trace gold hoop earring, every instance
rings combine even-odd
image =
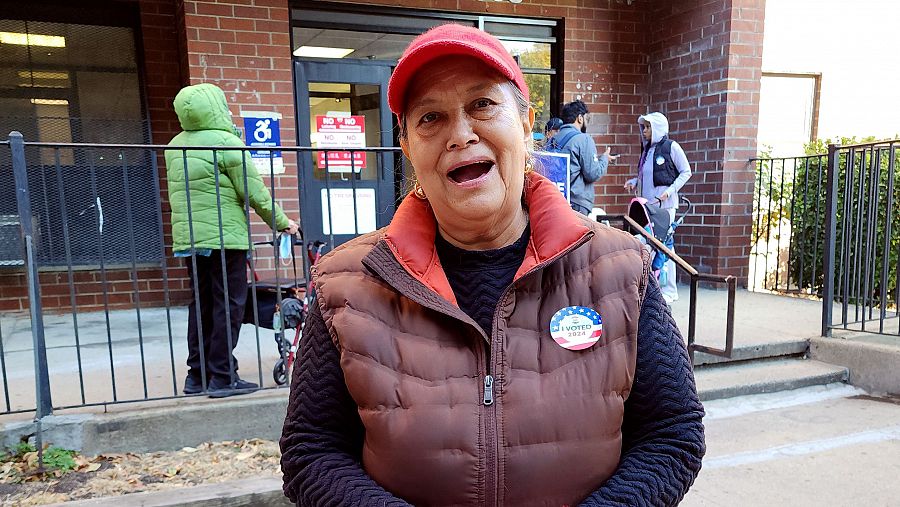
[[[418,182],[416,182],[413,192],[414,195],[421,200],[427,200],[427,197],[424,191],[424,190]]]
[[[534,162],[533,160],[531,157],[527,158],[525,164],[525,168],[524,170],[526,175],[529,173],[534,171]]]

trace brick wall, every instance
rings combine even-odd
[[[171,0],[139,0],[141,26],[140,34],[143,51],[144,90],[154,143],[165,144],[180,131],[178,120],[172,107],[172,100],[183,84],[182,68],[179,64],[182,52],[179,42],[178,19],[175,2]]]
[[[654,4],[653,13],[654,25],[649,43],[650,109],[662,111],[669,118],[671,135],[685,150],[695,173],[683,191],[695,204],[694,212],[681,230],[677,247],[683,256],[701,271],[738,276],[745,283],[747,275],[752,206],[753,172],[747,160],[755,154],[764,14],[764,0],[690,0],[676,3],[659,1]]]
[[[181,129],[172,105],[173,98],[184,84],[186,73],[186,58],[184,54],[183,19],[172,0],[140,0],[141,32],[143,51],[145,93],[154,144],[167,144]],[[169,296],[173,304],[184,304],[190,297],[190,284],[183,263],[168,256],[166,260]],[[164,245],[171,246],[170,208],[168,201],[166,174],[163,153],[157,154],[157,165],[160,179]],[[152,270],[141,274],[140,280],[146,283],[148,293],[141,294],[141,303],[148,301],[162,301],[162,274],[160,270]]]
[[[142,306],[162,306],[165,298],[162,269],[158,268],[138,268],[135,275],[128,269],[112,269],[106,272],[106,285],[102,274],[99,269],[73,271],[71,287],[68,273],[64,271],[42,271],[39,275],[42,305],[45,311],[52,313],[71,311],[71,295],[75,295],[75,303],[79,312],[101,311],[106,303],[110,309],[122,309],[133,308],[136,300],[134,293],[138,292]],[[0,283],[0,311],[24,312],[28,310],[28,293],[26,275],[22,272],[6,273]],[[170,301],[186,301],[189,293],[184,293],[180,281],[169,279]],[[134,283],[135,277],[137,281],[137,292]],[[168,276],[172,277],[170,269]]]
[[[610,165],[607,175],[595,184],[596,205],[609,213],[624,213],[631,197],[623,188],[624,182],[631,177],[639,156],[637,117],[645,112],[648,90],[646,41],[647,37],[646,23],[648,2],[638,1],[631,6],[610,2],[593,2],[600,7],[580,7],[564,20],[565,32],[565,62],[563,102],[581,98],[592,112],[588,119],[588,130],[593,136],[600,152],[611,145],[613,153],[620,153],[622,157]]]

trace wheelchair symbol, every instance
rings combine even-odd
[[[261,119],[256,122],[256,127],[253,133],[253,135],[257,142],[264,142],[272,138],[272,130],[270,126],[271,119]]]

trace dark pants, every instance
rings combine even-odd
[[[232,352],[236,346],[244,312],[247,293],[247,252],[243,250],[225,250],[224,276],[220,250],[213,250],[210,256],[196,256],[196,273],[190,258],[185,259],[194,292],[195,275],[198,292],[193,293],[189,308],[188,342],[189,352],[187,363],[190,375],[201,380],[201,342],[197,319],[197,299],[199,299],[202,334],[203,355],[207,379],[230,383],[232,375],[237,379],[237,361]],[[228,285],[228,296],[226,301],[224,279]],[[226,317],[226,307],[230,313]]]
[[[586,216],[590,214],[591,210],[578,204],[574,203],[570,203],[572,209]]]

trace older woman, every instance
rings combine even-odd
[[[680,500],[699,471],[704,448],[702,415],[686,350],[655,282],[648,278],[648,259],[631,236],[590,221],[572,211],[554,185],[530,169],[529,146],[534,115],[521,71],[496,38],[473,28],[445,24],[415,38],[398,63],[389,86],[389,105],[400,121],[402,148],[414,166],[418,182],[387,228],[349,242],[323,258],[313,272],[319,293],[305,329],[281,442],[285,494],[298,505],[486,505],[533,506],[592,505],[674,505]]]

